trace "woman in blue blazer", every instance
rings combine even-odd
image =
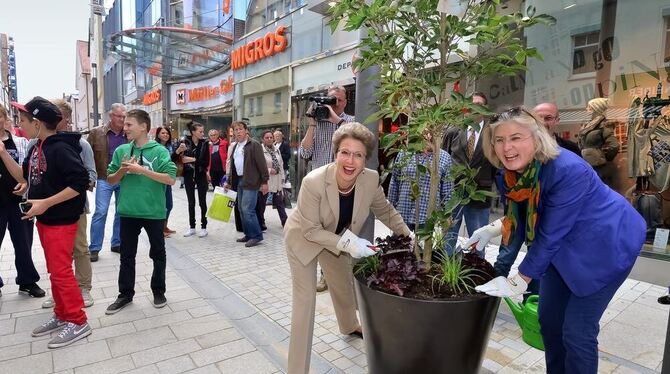
[[[554,139],[536,117],[521,107],[516,107],[492,117],[492,122],[483,134],[484,152],[493,165],[503,169],[500,182],[507,201],[504,217],[474,232],[466,246],[477,244],[477,249],[482,250],[493,237],[503,235],[503,242],[508,243],[520,235],[524,236],[528,251],[516,274],[509,278],[499,277],[476,289],[490,295],[502,297],[524,294],[531,279],[540,279],[540,296],[539,315],[548,373],[596,373],[598,362],[597,338],[599,331],[599,321],[608,303],[630,272],[644,242],[646,226],[643,219],[622,196],[604,184],[590,165],[573,153],[559,147]]]

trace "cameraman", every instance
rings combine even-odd
[[[328,88],[327,95],[332,96],[336,98],[336,104],[332,105],[323,104],[330,111],[330,116],[324,120],[316,120],[312,117],[316,104],[312,103],[306,114],[308,116],[309,126],[300,146],[299,151],[300,156],[305,159],[312,159],[311,166],[311,171],[334,161],[332,149],[332,136],[335,131],[341,124],[355,121],[354,117],[343,112],[347,103],[346,90],[341,86],[332,86]]]
[[[332,136],[339,126],[344,123],[355,122],[355,118],[343,112],[347,103],[346,91],[344,87],[340,86],[329,86],[327,93],[328,96],[332,96],[336,98],[336,104],[332,105],[323,104],[329,109],[330,116],[324,120],[316,120],[313,117],[316,103],[311,104],[306,114],[308,118],[309,124],[308,128],[299,148],[299,154],[304,159],[312,159],[311,166],[311,170],[315,169],[328,164],[334,161],[334,156],[332,150]],[[327,283],[322,271],[321,276],[317,284],[317,292],[324,292],[327,288]]]

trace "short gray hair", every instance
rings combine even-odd
[[[483,129],[483,150],[486,157],[492,165],[498,168],[503,168],[503,165],[495,153],[493,138],[495,133],[495,129],[502,124],[512,122],[530,130],[535,143],[536,149],[534,158],[543,163],[556,158],[560,154],[560,149],[554,137],[549,132],[540,120],[536,118],[534,114],[522,107],[515,107],[496,115],[492,116],[492,122]]]
[[[119,109],[123,110],[124,112],[127,110],[125,105],[121,103],[113,103],[110,108],[109,113],[113,112],[114,110]]]

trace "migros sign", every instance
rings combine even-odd
[[[254,63],[278,53],[283,52],[288,47],[288,41],[285,35],[286,26],[279,26],[275,32],[271,32],[250,42],[243,46],[238,48],[232,52],[232,69],[235,70]]]

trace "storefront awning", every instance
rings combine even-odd
[[[130,29],[114,34],[106,41],[110,51],[135,64],[146,69],[150,75],[159,76],[166,80],[175,80],[189,78],[206,74],[230,66],[230,51],[233,42],[231,34],[217,31],[211,32],[175,27],[154,26]]]

